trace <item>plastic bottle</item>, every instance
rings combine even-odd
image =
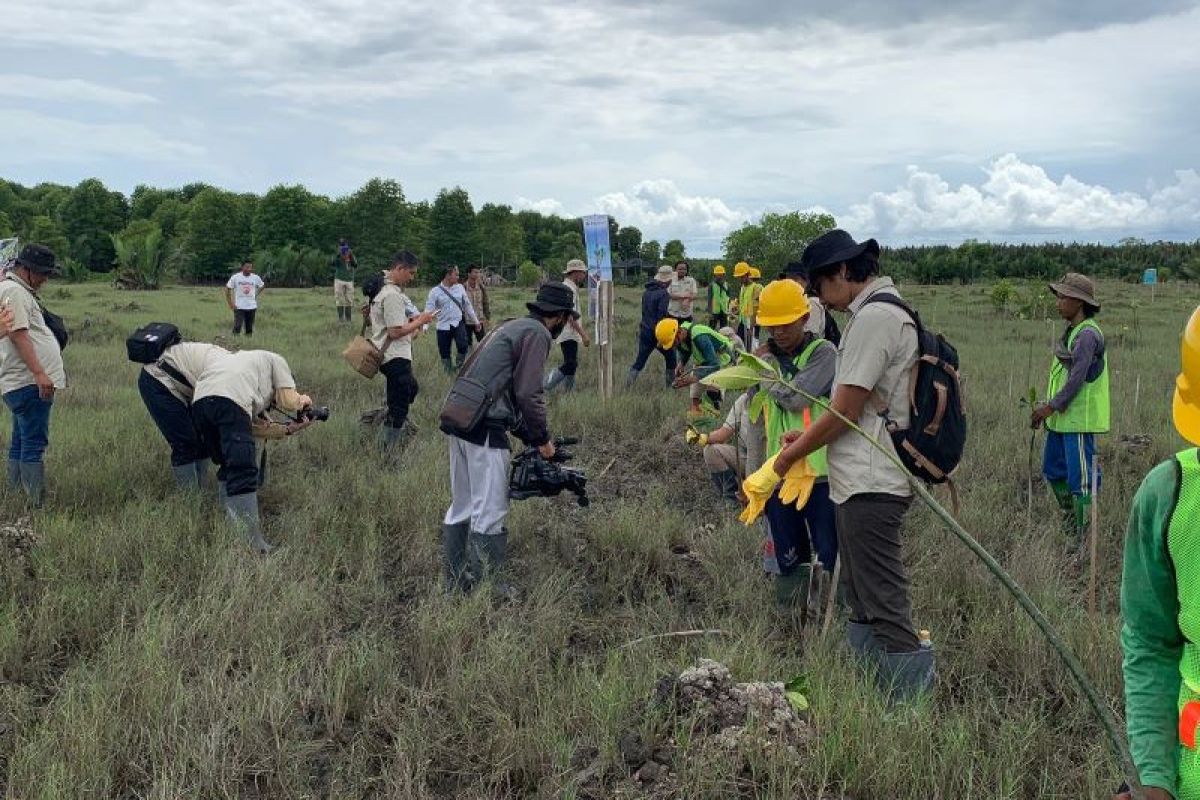
[[[928,650],[932,649],[933,645],[931,638],[930,631],[926,629],[923,629],[919,631],[918,637],[919,641],[919,646],[921,650]]]

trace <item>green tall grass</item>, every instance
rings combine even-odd
[[[333,419],[270,449],[271,479],[262,496],[267,536],[285,547],[268,559],[252,557],[226,530],[211,498],[184,498],[173,491],[165,447],[141,405],[122,344],[125,334],[148,320],[173,320],[195,340],[227,335],[228,313],[218,289],[172,288],[144,295],[86,285],[47,289],[47,306],[66,317],[76,333],[66,354],[71,387],[56,400],[48,461],[51,501],[32,521],[40,543],[27,557],[0,551],[0,791],[11,797],[597,797],[632,791],[618,743],[627,731],[692,747],[689,728],[651,703],[657,678],[703,656],[725,661],[740,681],[810,676],[814,738],[799,760],[742,756],[677,761],[689,797],[1020,798],[1106,797],[1118,780],[1102,734],[1061,665],[1030,623],[977,563],[920,508],[905,527],[919,626],[933,630],[941,675],[933,703],[909,714],[890,714],[831,637],[801,636],[774,611],[758,562],[758,532],[740,526],[714,499],[699,456],[683,443],[685,393],[663,391],[656,360],[633,392],[604,405],[595,396],[594,354],[585,351],[577,394],[551,402],[552,429],[584,437],[577,461],[593,476],[591,508],[579,509],[569,497],[514,503],[510,524],[517,577],[528,595],[518,606],[495,606],[488,597],[446,598],[439,589],[438,526],[448,498],[446,456],[435,413],[447,386],[428,335],[416,345],[418,435],[399,465],[384,465],[356,421],[359,412],[382,404],[383,383],[354,376],[337,355],[353,331],[337,324],[329,290],[268,290],[251,345],[284,353],[304,390],[333,409]],[[1179,331],[1191,309],[1190,286],[1161,286],[1153,300],[1139,286],[1102,286],[1113,379],[1115,431],[1102,442],[1100,617],[1086,615],[1086,575],[1073,565],[1051,503],[1038,486],[1032,527],[1026,526],[1027,413],[1018,403],[1032,382],[1042,394],[1057,321],[1021,320],[995,312],[986,287],[906,289],[928,322],[960,346],[972,427],[968,457],[960,473],[961,520],[1023,584],[1073,646],[1114,709],[1121,706],[1117,611],[1122,531],[1131,494],[1148,468],[1183,445],[1168,424]],[[619,301],[618,384],[633,354],[635,293]],[[725,636],[623,644],[641,636],[690,628],[721,628]],[[494,303],[508,314],[522,313],[523,290],[494,292]],[[1119,434],[1149,434],[1148,452],[1117,445]],[[0,500],[0,520],[23,514],[19,497]],[[580,784],[590,765],[600,780]]]

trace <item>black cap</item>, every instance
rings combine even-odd
[[[545,315],[551,315],[570,311],[574,319],[578,319],[580,315],[574,308],[575,293],[562,282],[547,282],[540,287],[535,302],[525,304],[529,310]]]
[[[60,274],[55,254],[50,248],[38,244],[26,244],[15,259],[17,265],[27,267],[31,272],[53,276]]]
[[[805,277],[824,267],[852,260],[866,251],[871,251],[874,255],[879,255],[879,246],[875,239],[870,239],[858,244],[845,230],[833,229],[813,240],[805,249],[799,266],[804,270]]]

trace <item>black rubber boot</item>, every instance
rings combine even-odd
[[[720,496],[725,500],[733,504],[739,504],[737,493],[739,485],[738,476],[736,472],[732,470],[710,473],[710,477]]]
[[[634,385],[641,371],[630,367],[627,373],[627,376],[625,381],[624,388],[627,390],[631,389]]]
[[[20,470],[21,482],[32,506],[36,508],[41,508],[44,500],[45,484],[45,474],[43,461],[33,463],[20,463]]]
[[[470,591],[473,587],[473,581],[467,564],[467,546],[469,535],[469,522],[450,525],[443,524],[442,533],[443,574],[445,589],[448,593]]]
[[[508,533],[506,529],[499,534],[485,535],[472,531],[469,535],[469,543],[472,571],[477,580],[491,580],[494,593],[502,599],[512,601],[518,599],[519,594],[515,586],[509,582],[507,574],[507,547]]]
[[[917,699],[929,690],[935,678],[935,658],[932,646],[909,652],[897,652],[893,653],[880,650],[875,657],[877,664],[877,682],[881,691],[885,692],[892,703],[903,703]]]
[[[7,463],[7,484],[10,489],[21,489],[21,478],[20,461],[10,459]]]
[[[248,544],[256,553],[264,555],[269,554],[275,549],[273,545],[269,544],[262,535],[257,494],[252,492],[245,494],[226,496],[224,503],[225,511],[232,524],[244,535]]]
[[[869,623],[848,621],[846,631],[847,641],[851,649],[859,658],[868,659],[873,659],[875,654],[879,649],[878,645],[873,636],[873,628]]]

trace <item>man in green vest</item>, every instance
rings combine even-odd
[[[693,322],[683,322],[669,317],[656,324],[655,335],[658,345],[664,350],[678,349],[680,356],[673,388],[690,387],[691,406],[688,415],[694,418],[702,416],[701,399],[707,389],[699,381],[713,372],[731,364],[734,351],[733,341],[707,326]],[[716,390],[707,390],[710,399],[719,404],[720,392]],[[695,356],[695,365],[689,372],[684,372],[684,367]]]
[[[358,264],[353,252],[346,239],[339,239],[338,252],[333,261],[332,265],[334,280],[334,294],[339,322],[351,322],[353,313],[353,297],[354,279]]]
[[[1043,473],[1067,519],[1072,520],[1074,533],[1081,538],[1088,524],[1093,485],[1099,485],[1099,474],[1094,472],[1095,435],[1108,432],[1110,419],[1109,382],[1104,336],[1093,318],[1100,309],[1092,280],[1080,274],[1070,273],[1049,287],[1056,297],[1057,311],[1069,323],[1054,353],[1046,402],[1037,405],[1032,412],[1031,423],[1035,429],[1044,424],[1047,430],[1043,461]]]
[[[1135,494],[1127,529],[1121,594],[1123,667],[1129,747],[1147,800],[1195,800],[1200,797],[1200,753],[1197,749],[1197,727],[1200,722],[1200,631],[1200,451],[1193,447],[1154,467]],[[1182,370],[1177,379],[1173,402],[1173,424],[1181,436],[1193,445],[1200,445],[1200,312],[1198,308],[1189,319],[1181,344]]]
[[[722,265],[716,265],[713,270],[711,282],[708,287],[708,296],[709,326],[716,330],[729,325],[730,290],[726,280],[726,268]]]
[[[790,431],[807,431],[823,412],[822,405],[813,403],[813,397],[829,400],[837,367],[837,350],[831,343],[805,330],[811,309],[803,287],[791,280],[777,280],[765,286],[758,301],[757,321],[769,335],[768,347],[786,383],[770,384],[763,414],[767,441],[765,453],[769,457],[782,451],[784,434]],[[778,487],[766,506],[768,537],[764,550],[764,568],[775,574],[776,600],[782,605],[800,605],[803,619],[810,596],[812,553],[815,549],[824,575],[832,572],[837,556],[837,536],[834,505],[830,499],[826,450],[823,446],[806,457],[817,477],[807,502],[801,509],[780,500]]]

